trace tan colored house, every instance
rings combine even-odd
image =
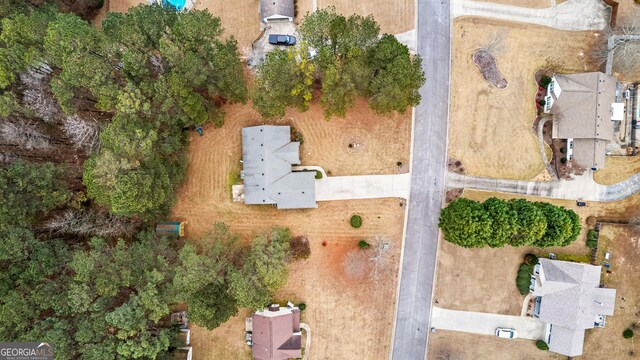
[[[292,358],[298,358],[302,357],[301,350],[300,311],[297,307],[280,307],[277,303],[261,311],[254,313],[252,317],[252,341],[253,355],[256,360],[286,360]]]
[[[567,159],[573,159],[578,166],[597,169],[604,167],[606,154],[606,146],[613,138],[613,121],[619,121],[623,119],[624,105],[616,103],[616,97],[617,79],[613,76],[598,72],[555,75],[548,86],[544,112],[554,114],[552,138],[567,139]]]

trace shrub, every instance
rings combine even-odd
[[[360,240],[358,244],[358,246],[362,249],[368,249],[366,248],[370,247],[370,245],[367,241],[363,240]]]
[[[549,348],[546,342],[542,340],[538,340],[536,343],[536,347],[541,350],[545,351],[549,349]]]
[[[315,180],[316,179],[322,179],[323,177],[323,175],[321,171],[316,170]]]
[[[304,141],[304,139],[303,134],[299,131],[297,131],[293,126],[291,129],[291,133],[292,133],[294,138],[297,143],[298,141],[300,145],[303,145]]]
[[[598,235],[596,231],[592,229],[590,229],[587,234],[587,237],[586,246],[592,249],[595,249],[597,246],[597,241]]]
[[[540,106],[544,106],[546,103],[547,102],[543,99],[538,102]]]
[[[306,304],[304,303],[300,303],[298,306],[298,308],[301,310],[299,311],[304,311],[306,308]]]
[[[398,161],[396,165],[399,167],[400,167],[404,164],[402,162]]]
[[[533,272],[533,266],[524,263],[520,265],[517,277],[516,282],[517,287],[521,294],[524,295],[528,294],[530,291],[531,276]]]
[[[529,253],[524,256],[524,263],[528,265],[535,265],[539,263],[538,257],[535,254]]]
[[[548,76],[547,77],[546,75],[541,77],[540,84],[541,87],[545,88],[551,83],[552,79]]]
[[[625,339],[629,339],[633,337],[634,335],[634,331],[630,328],[628,328],[623,331],[623,336]]]
[[[561,153],[566,154],[567,149],[566,147],[562,147],[559,149]]]
[[[311,251],[310,250],[310,245],[307,236],[298,236],[291,239],[290,244],[290,250],[291,256],[295,259],[307,259],[310,255]]]
[[[353,228],[360,228],[362,225],[362,220],[361,216],[357,215],[353,215],[350,220],[350,223]]]
[[[562,157],[560,161],[561,161],[562,164],[565,164],[567,162],[567,158],[566,157]]]

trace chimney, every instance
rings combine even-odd
[[[279,311],[280,307],[279,304],[274,304],[270,305],[268,309],[270,310],[268,311],[275,312]]]

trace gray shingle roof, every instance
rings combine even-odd
[[[257,126],[242,128],[243,166],[242,177],[244,181],[244,204],[275,204],[280,209],[316,208],[315,193],[315,172],[292,172],[291,165],[299,165],[299,142],[290,142],[290,126]]]
[[[270,18],[294,18],[294,0],[260,0],[260,17],[261,21],[266,22]]]
[[[593,328],[597,315],[613,315],[615,300],[615,289],[599,288],[601,267],[583,264],[545,259],[540,259],[541,268],[537,280],[537,285],[533,295],[541,297],[539,318],[552,325],[551,335],[549,344],[550,350],[559,353],[569,356],[577,356],[582,354],[582,348],[585,329]]]
[[[557,137],[563,139],[574,139],[574,159],[578,165],[589,168],[599,168],[604,167],[605,149],[607,142],[613,138],[612,105],[615,101],[617,80],[613,76],[598,72],[556,75],[554,79],[561,92],[555,99],[550,111],[557,119]]]

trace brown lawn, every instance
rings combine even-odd
[[[602,282],[611,288],[616,288],[616,304],[613,316],[608,316],[605,328],[590,330],[586,332],[584,353],[588,355],[588,359],[623,359],[634,358],[638,356],[629,356],[629,352],[633,350],[632,341],[623,338],[622,333],[625,329],[640,322],[640,274],[639,270],[640,258],[640,233],[630,227],[621,225],[604,225],[601,230],[599,242],[599,250],[598,265],[605,263],[604,254],[609,251],[611,255],[610,261],[612,273],[608,274],[603,270]]]
[[[541,253],[539,249],[506,247],[499,249],[465,249],[441,240],[438,258],[438,266],[435,295],[436,306],[453,309],[519,315],[524,298],[517,290],[515,284],[518,267],[527,252]],[[640,234],[625,232],[623,227],[605,226],[602,233],[606,250],[615,254],[613,259],[614,273],[605,278],[610,287],[619,289],[619,296],[624,296],[626,301],[616,306],[616,316],[608,318],[607,328],[587,332],[583,359],[625,359],[631,343],[622,341],[622,330],[640,318],[640,293],[636,290],[640,285],[640,276],[637,271],[640,258]],[[461,359],[493,359],[497,360],[524,359],[562,359],[563,357],[538,351],[531,341],[519,340],[514,342],[506,341],[489,336],[441,331],[430,335],[429,359],[438,359],[439,354],[448,352],[459,355]],[[605,216],[615,218],[626,218],[640,200],[640,193],[622,201],[609,203],[590,203],[585,207],[577,207],[574,201],[524,197],[532,201],[546,201],[575,210],[583,221],[583,232],[576,242],[567,247],[545,249],[558,254],[586,254],[590,251],[585,245],[587,228],[586,219],[593,216]],[[520,197],[515,195],[465,190],[464,196],[481,202],[492,196],[507,199]]]
[[[582,54],[586,54],[594,32],[567,32],[539,26],[495,21],[477,18],[461,18],[454,21],[452,67],[453,73],[449,145],[449,155],[462,161],[470,175],[518,179],[531,179],[544,169],[537,139],[531,128],[535,115],[534,95],[537,89],[533,79],[537,69],[551,65],[558,72],[575,72],[588,70]],[[495,34],[504,33],[502,44],[494,53],[499,70],[508,82],[507,88],[499,89],[485,81],[477,67],[473,64],[471,56],[476,49],[484,47]],[[549,42],[550,37],[558,40]]]
[[[190,147],[188,175],[173,212],[174,218],[187,221],[187,237],[196,238],[208,230],[215,221],[223,221],[246,240],[253,234],[272,225],[288,226],[295,235],[307,235],[311,244],[311,258],[291,264],[288,284],[275,297],[280,300],[304,301],[308,308],[303,313],[303,321],[309,324],[312,330],[311,359],[375,359],[388,357],[390,345],[405,208],[401,207],[396,199],[320,202],[318,209],[281,211],[269,206],[248,206],[231,202],[229,190],[229,175],[240,169],[241,149],[241,127],[263,123],[249,105],[235,105],[226,107],[227,114],[225,125],[219,129],[207,126],[203,138],[193,134]],[[349,175],[398,172],[396,161],[408,161],[411,117],[409,113],[390,117],[380,117],[371,112],[363,101],[359,103],[344,119],[324,120],[320,108],[315,103],[306,114],[290,110],[282,120],[269,123],[293,125],[304,135],[304,143],[301,147],[303,165],[322,165],[334,175]],[[366,276],[353,278],[346,275],[343,261],[350,251],[359,251],[357,241],[371,238],[382,235],[391,245],[389,266],[382,281],[373,284]],[[199,340],[193,343],[195,354],[206,354],[207,358],[221,359],[243,346],[243,319],[234,319],[215,331],[195,330]],[[347,145],[354,137],[363,143],[362,152],[351,154]],[[357,213],[363,216],[363,226],[356,230],[349,225],[350,216]]]
[[[380,26],[382,33],[398,34],[411,30],[415,27],[415,2],[410,0],[375,0],[363,1],[341,0],[317,0],[317,7],[320,9],[331,6],[335,6],[338,13],[348,16],[354,14],[365,16],[372,14]],[[312,12],[313,6],[313,0],[306,0],[302,1],[298,0],[297,5],[298,9],[296,19],[298,23],[307,12]]]
[[[640,172],[640,156],[610,156],[606,158],[605,168],[599,170],[594,173],[594,180],[599,183],[605,185],[611,185],[619,182],[639,172]]]

